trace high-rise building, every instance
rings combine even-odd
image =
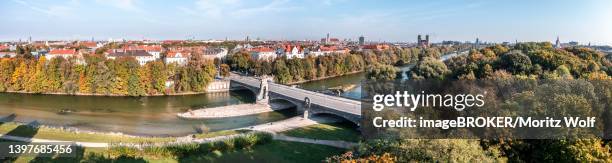
[[[417,42],[418,46],[424,47],[428,47],[430,43],[429,42],[429,35],[427,35],[425,36],[425,40],[422,39],[421,35],[418,35]]]
[[[561,48],[561,44],[559,38],[559,37],[558,35],[555,43],[555,48]]]
[[[364,45],[365,43],[365,38],[363,35],[359,37],[359,45]]]

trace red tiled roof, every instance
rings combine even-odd
[[[384,50],[389,48],[389,45],[381,44],[374,44],[370,45],[365,45],[364,44],[363,49],[373,49],[380,50]]]
[[[89,48],[95,48],[97,47],[97,43],[95,42],[88,41],[86,42],[80,42],[80,45],[82,45]]]
[[[75,49],[52,49],[49,53],[49,54],[54,55],[69,54],[73,55],[74,54],[76,53]]]
[[[149,52],[155,51],[157,52],[161,52],[162,50],[162,46],[160,45],[138,45],[140,46],[129,45],[125,44],[127,45],[124,45],[123,50],[127,51],[128,50],[143,50]]]
[[[180,53],[182,58],[183,57],[187,57],[191,55],[191,53],[187,51],[169,51],[166,56],[166,57],[171,58],[179,57],[176,55]]]
[[[335,46],[321,46],[320,49],[322,51],[333,51],[337,50],[337,47]]]
[[[273,52],[275,51],[271,48],[267,47],[254,47],[256,48],[252,48],[248,51],[255,52]]]
[[[162,46],[160,45],[142,45],[138,47],[141,48],[141,49],[149,52],[150,51],[157,51],[161,52],[162,50]]]

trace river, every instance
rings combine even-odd
[[[355,87],[340,94],[339,96],[351,99],[360,100],[361,98],[361,83],[365,78],[365,72],[358,73],[347,75],[330,78],[298,84],[298,87],[308,90],[320,92],[325,92],[328,88],[342,86],[351,85],[355,85]],[[397,79],[402,80],[406,80],[410,77],[405,73],[411,70],[414,66],[414,64],[408,64],[406,65],[397,67],[401,73],[402,77]],[[461,52],[452,52],[441,56],[440,60],[444,61],[457,56],[467,54],[468,50]]]
[[[119,132],[132,135],[151,136],[181,136],[196,133],[196,129],[206,128],[210,131],[215,131],[238,128],[253,125],[282,120],[297,115],[295,109],[231,118],[200,120],[186,120],[177,118],[176,113],[192,109],[229,105],[254,102],[254,95],[248,91],[233,91],[229,92],[194,95],[173,96],[137,97],[112,97],[90,96],[42,95],[32,94],[0,93],[0,118],[13,114],[17,115],[14,121],[28,123],[34,121],[44,125],[54,126],[73,127],[82,130],[109,132]]]
[[[353,88],[344,92],[339,94],[339,96],[351,99],[357,100],[361,99],[361,83],[365,78],[365,72],[362,72],[353,74],[341,76],[319,80],[298,84],[299,87],[307,90],[319,92],[325,92],[329,88],[334,87],[352,85],[356,85]],[[405,66],[398,67],[401,72],[402,76],[400,79],[404,80],[405,79],[409,79],[405,72],[410,70],[414,65],[407,65]]]
[[[182,136],[194,133],[198,130],[205,128],[209,131],[217,131],[238,128],[286,119],[298,114],[295,108],[279,111],[239,117],[202,120],[186,120],[177,118],[176,113],[184,112],[190,109],[231,105],[245,103],[252,103],[256,100],[252,92],[246,91],[233,91],[229,92],[193,95],[173,96],[138,97],[113,97],[91,96],[43,95],[34,94],[0,93],[0,117],[16,114],[15,121],[27,123],[34,121],[44,125],[70,127],[86,130],[108,132],[119,132],[132,135],[159,136]],[[313,91],[324,91],[331,87],[354,85],[355,87],[340,94],[340,96],[357,100],[361,98],[361,82],[365,77],[365,72],[353,74],[298,84],[300,88]],[[402,72],[402,80],[407,78],[404,72],[411,69],[412,65],[399,67]]]

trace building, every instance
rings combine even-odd
[[[128,51],[120,52],[115,52],[108,54],[107,53],[107,58],[110,59],[114,59],[122,57],[132,57],[136,59],[140,65],[144,65],[148,62],[154,61],[157,59],[153,55],[143,50],[126,50]]]
[[[45,56],[47,60],[50,60],[57,57],[61,57],[65,59],[69,59],[71,57],[77,57],[77,54],[75,49],[53,49]]]
[[[311,55],[316,57],[319,56],[332,54],[337,53],[348,53],[349,51],[349,49],[345,48],[340,48],[336,46],[318,46],[315,50],[309,51],[308,55]]]
[[[577,46],[580,44],[576,41],[571,41],[567,43],[569,44],[567,45],[573,46]]]
[[[562,46],[560,42],[559,36],[557,36],[557,39],[556,39],[554,47],[557,48],[562,48]]]
[[[0,58],[12,58],[16,56],[16,53],[14,52],[0,52]]]
[[[285,45],[284,50],[284,55],[288,58],[286,59],[297,58],[304,58],[304,49],[302,47],[298,46]]]
[[[272,48],[266,47],[257,47],[247,50],[251,53],[251,57],[255,60],[272,60],[276,58],[277,56],[275,52]]]
[[[360,36],[359,39],[359,45],[365,45],[365,37],[364,36]]]
[[[328,33],[327,32],[326,38],[322,38],[321,41],[324,44],[329,44],[327,45],[331,44],[335,45],[340,43],[340,40],[337,38],[330,38],[330,34]]]
[[[79,53],[74,49],[52,49],[47,53],[45,54],[46,51],[45,50],[37,51],[37,53],[33,54],[36,57],[41,56],[39,55],[44,54],[46,59],[49,60],[59,57],[63,58],[67,60],[71,59],[75,59],[76,63],[77,64],[82,65],[86,64],[85,60],[81,54]]]
[[[364,45],[363,44],[362,49],[375,50],[381,51],[384,50],[390,49],[390,46],[385,44],[373,44],[369,45]]]
[[[418,35],[418,39],[417,42],[418,46],[423,47],[429,47],[430,44],[429,35],[424,36],[426,37],[424,41],[421,36],[422,35]]]
[[[127,51],[131,51],[140,50],[147,52],[152,55],[155,59],[160,59],[161,57],[161,53],[163,50],[162,46],[160,45],[140,45],[136,46],[130,45],[125,45],[122,50],[123,50],[123,52]]]
[[[224,60],[228,54],[228,50],[224,48],[206,48],[202,50],[203,52],[203,58],[206,59],[214,60],[215,59]]]
[[[170,64],[175,63],[179,65],[185,65],[188,63],[190,56],[191,58],[191,53],[187,51],[169,51],[166,56],[164,60],[164,61],[166,64]]]
[[[0,51],[8,51],[10,48],[8,45],[0,45]]]

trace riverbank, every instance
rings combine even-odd
[[[177,117],[185,119],[206,119],[223,118],[243,116],[263,113],[281,110],[291,108],[292,106],[291,104],[279,103],[257,103],[253,104],[243,104],[223,106],[211,108],[207,108],[195,110],[188,111],[183,113],[177,113]]]
[[[305,119],[299,116],[275,122],[267,123],[229,130],[207,133],[190,135],[179,137],[148,137],[127,135],[119,133],[109,133],[71,130],[64,130],[57,128],[53,128],[45,126],[33,126],[29,124],[22,124],[14,122],[0,122],[0,139],[16,141],[37,142],[74,142],[85,147],[99,147],[122,146],[135,147],[158,146],[164,146],[182,144],[211,142],[224,140],[247,134],[251,132],[262,132],[274,134],[280,133],[308,126],[324,123],[332,123],[339,122],[340,120],[328,117],[317,117],[313,119]],[[298,141],[303,141],[306,139],[301,139]],[[281,138],[288,138],[286,136]]]
[[[188,91],[190,92],[168,93],[163,93],[151,94],[136,96],[116,94],[93,93],[81,93],[77,92],[73,93],[57,92],[35,92],[19,91],[15,91],[7,90],[0,93],[11,93],[30,94],[53,95],[77,96],[96,96],[119,97],[144,97],[167,96],[171,96],[194,95],[202,94],[217,93],[221,93],[230,91],[230,84],[229,80],[220,80],[212,82],[208,85],[206,90],[201,92],[196,92]]]
[[[309,82],[323,80],[331,78],[339,77],[347,75],[355,74],[364,72],[366,71],[362,70],[360,71],[355,71],[346,73],[339,75],[328,76],[314,79],[308,80],[297,81],[295,82],[286,83],[286,85],[290,85],[301,84]]]

